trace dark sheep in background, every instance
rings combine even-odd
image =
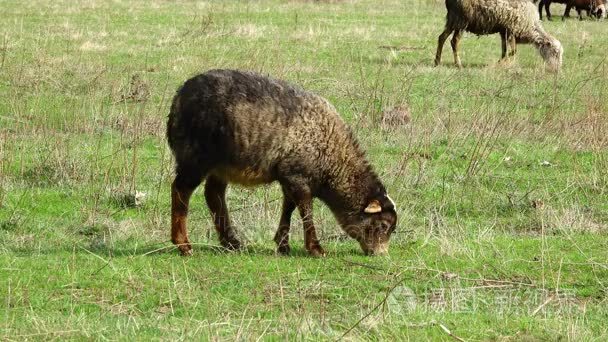
[[[580,21],[583,19],[582,15],[582,11],[586,11],[589,16],[593,16],[599,19],[604,19],[606,16],[606,0],[568,0],[567,2],[565,11],[562,19],[569,16],[570,10],[573,6],[576,10]]]
[[[279,182],[284,195],[280,223],[274,239],[281,254],[289,254],[289,234],[291,214],[297,206],[303,221],[305,247],[312,256],[321,256],[325,254],[319,243],[313,223],[313,198],[318,198],[326,203],[346,233],[358,241],[366,254],[384,254],[387,250],[390,236],[395,229],[397,221],[396,209],[384,186],[367,161],[354,136],[334,108],[325,99],[281,81],[268,78],[254,73],[231,70],[212,70],[186,81],[174,98],[169,116],[167,132],[168,142],[176,160],[176,176],[172,186],[172,241],[185,256],[192,253],[186,229],[186,221],[190,196],[197,186],[205,179],[205,197],[222,245],[228,249],[241,249],[241,244],[230,222],[225,197],[228,182],[249,185]]]
[[[606,0],[539,0],[538,11],[541,20],[542,18],[542,8],[544,5],[545,10],[548,20],[551,20],[550,5],[552,3],[558,3],[565,4],[566,6],[562,19],[563,21],[566,17],[570,17],[570,11],[573,6],[576,9],[580,20],[582,20],[582,10],[586,11],[589,16],[594,16],[599,19],[602,19],[606,17]]]
[[[463,30],[479,35],[485,35],[499,33],[501,37],[503,60],[507,54],[507,40],[511,49],[510,55],[514,55],[516,51],[516,43],[533,43],[551,71],[558,71],[562,63],[563,49],[560,42],[547,33],[543,29],[534,5],[528,0],[446,0],[447,14],[445,28],[439,37],[435,61],[435,65],[440,65],[442,49],[446,39],[453,33],[453,37],[451,42],[455,63],[458,67],[462,66],[458,53],[458,46]]]
[[[550,7],[551,3],[557,3],[566,4],[571,0],[540,0],[539,3],[538,8],[539,16],[542,21],[543,18],[542,9],[544,6],[546,14],[548,20],[552,20],[552,16],[550,11]],[[564,13],[564,16],[569,17],[570,15],[570,10],[568,7]],[[537,0],[533,1],[536,2]]]

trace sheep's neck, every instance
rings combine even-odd
[[[331,209],[341,222],[347,219],[345,217],[359,212],[365,201],[371,196],[373,192],[382,187],[378,178],[366,160],[364,154],[360,149],[355,141],[349,137],[349,143],[340,144],[341,148],[331,155],[336,156],[328,165],[328,169],[325,174],[327,178],[324,189],[320,193],[320,197]]]

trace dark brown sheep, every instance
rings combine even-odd
[[[190,196],[197,186],[205,179],[205,199],[214,219],[221,245],[228,249],[240,249],[241,244],[230,222],[225,196],[228,182],[251,186],[278,181],[284,194],[280,223],[274,239],[281,254],[289,254],[289,234],[291,213],[297,208],[303,220],[305,247],[312,256],[321,256],[325,254],[317,238],[313,221],[313,198],[318,198],[326,203],[346,233],[358,241],[366,254],[381,254],[387,252],[389,239],[396,226],[397,218],[394,203],[388,196],[385,188],[367,161],[356,140],[333,106],[324,99],[279,80],[268,78],[254,73],[231,70],[212,70],[186,81],[174,98],[169,116],[167,134],[169,145],[176,159],[176,176],[172,186],[172,240],[184,255],[192,254],[186,228],[186,220]]]
[[[540,18],[542,19],[542,7],[545,7],[546,14],[548,19],[551,20],[550,5],[552,3],[558,3],[565,4],[566,6],[562,19],[563,21],[566,17],[570,17],[570,10],[574,7],[577,11],[580,20],[582,20],[582,10],[586,11],[588,15],[592,15],[599,19],[600,18],[605,18],[606,14],[606,0],[540,0],[538,8]]]
[[[569,16],[569,11],[573,6],[576,10],[580,21],[583,19],[582,15],[582,11],[586,11],[588,16],[593,16],[599,19],[605,18],[606,14],[606,0],[567,0],[567,2],[563,18]]]

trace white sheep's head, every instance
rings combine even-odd
[[[562,62],[563,48],[561,44],[557,39],[552,38],[547,41],[539,44],[539,51],[542,57],[546,64],[548,70],[554,72],[558,72],[561,66]]]

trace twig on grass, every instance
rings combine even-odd
[[[366,314],[360,318],[357,322],[347,329],[336,341],[341,340],[348,334],[358,326],[364,320],[368,317],[379,308],[384,305],[385,305],[388,298],[393,291],[404,281],[405,277],[400,277],[398,281],[393,284],[388,290],[384,298],[377,304]],[[461,342],[465,342],[464,339],[456,335],[448,328],[443,324],[434,320],[430,321],[431,322],[420,324],[413,324],[408,327],[423,327],[432,325],[436,325],[440,327],[445,333],[454,339]]]
[[[20,335],[16,335],[13,337],[17,339],[32,338],[53,335],[59,336],[71,334],[80,332],[80,330],[66,330],[64,331],[54,331],[37,333]]]
[[[179,246],[174,245],[170,245],[168,246],[164,246],[160,248],[154,249],[156,250],[149,251],[141,255],[141,257],[146,256],[150,254],[152,254],[168,249],[175,249]]]
[[[147,255],[156,253],[164,250],[171,249],[176,249],[181,246],[184,245],[188,245],[186,244],[178,244],[176,245],[172,244],[170,245],[164,246],[151,251],[149,251],[143,254],[139,255],[139,257],[147,256]],[[227,251],[227,249],[221,246],[214,245],[205,243],[198,243],[190,242],[189,245],[192,246],[203,246],[208,247],[216,251]],[[243,250],[246,251],[247,249]]]
[[[116,269],[111,263],[111,259],[107,260],[100,256],[101,255],[96,254],[89,250],[81,246],[78,247],[90,254],[99,259],[105,263],[104,268],[107,264],[108,265],[112,268],[112,270],[116,271]]]
[[[534,310],[531,314],[532,317],[536,315],[539,311],[552,301],[553,301],[554,297],[555,296],[551,295],[540,305]]]
[[[453,334],[446,326],[439,322],[436,322],[437,325],[447,334],[451,337],[459,341],[464,342],[465,340]]]
[[[494,284],[501,284],[517,286],[536,287],[536,285],[531,283],[527,283],[515,281],[505,280],[492,279],[482,278],[471,278],[458,276],[458,279],[467,281],[478,282],[489,285]],[[442,270],[424,267],[411,266],[406,268],[406,270],[417,270],[435,272],[439,274],[444,274],[448,272]]]
[[[371,269],[374,270],[385,271],[385,269],[381,267],[366,264],[348,260],[347,259],[343,259],[343,262],[349,265],[358,266]]]
[[[390,295],[395,289],[398,286],[404,281],[405,277],[400,277],[395,283],[390,286],[384,298],[377,304],[366,314],[363,316],[355,323],[344,332],[336,341],[341,340],[360,324],[362,321],[368,317],[379,308],[385,304],[387,300]]]
[[[421,328],[436,325],[440,327],[442,331],[443,331],[451,337],[459,341],[464,342],[465,340],[455,335],[443,324],[434,320],[430,320],[432,321],[422,323],[410,324],[407,325],[408,328]]]

